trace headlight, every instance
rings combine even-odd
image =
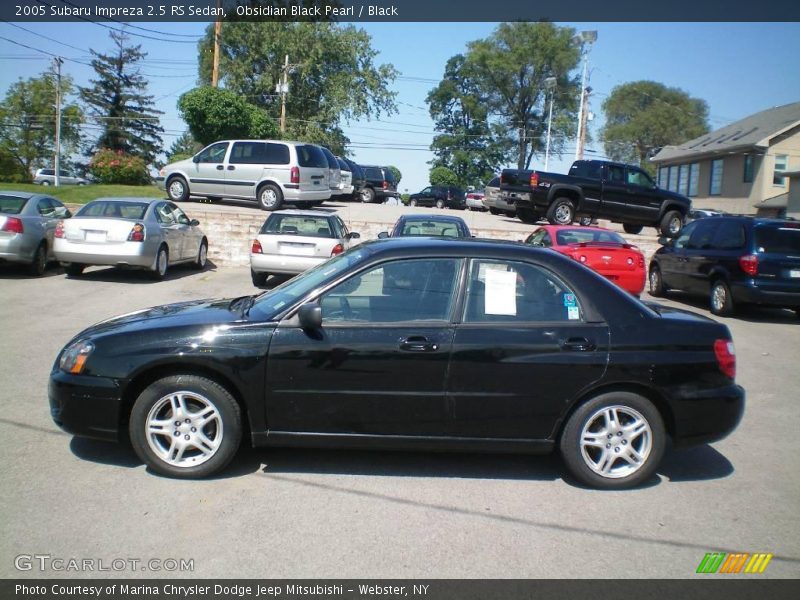
[[[66,347],[62,354],[59,363],[60,369],[65,372],[75,374],[80,374],[83,370],[86,362],[89,356],[94,350],[94,345],[89,341],[78,341]]]

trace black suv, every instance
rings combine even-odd
[[[736,304],[756,304],[794,309],[800,316],[800,222],[742,216],[722,216],[696,220],[686,225],[678,237],[672,240],[658,239],[664,245],[654,254],[649,267],[650,295],[660,296],[672,289],[709,296],[711,312],[717,315],[731,315]]]
[[[466,197],[464,191],[457,187],[453,186],[443,186],[433,185],[427,187],[420,192],[410,195],[409,205],[414,206],[434,206],[438,208],[446,208],[466,209]]]
[[[361,201],[365,203],[371,203],[375,201],[384,202],[387,198],[398,197],[396,185],[392,172],[387,167],[373,166],[362,166],[365,181],[360,193]]]

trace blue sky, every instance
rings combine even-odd
[[[594,134],[602,123],[601,103],[616,85],[640,79],[650,79],[680,88],[708,102],[712,129],[770,107],[800,101],[800,79],[796,57],[800,56],[800,23],[566,23],[579,30],[598,30],[598,38],[589,56],[593,92],[591,109],[597,117],[590,127]],[[345,131],[355,145],[350,155],[363,164],[394,164],[404,173],[399,189],[414,192],[427,185],[431,155],[427,148],[434,134],[424,99],[441,77],[448,58],[465,50],[467,42],[488,36],[496,25],[492,23],[372,23],[359,25],[372,35],[373,46],[379,53],[377,61],[394,64],[401,74],[391,88],[396,91],[399,113],[376,120],[348,124]],[[4,95],[9,85],[18,79],[37,75],[49,66],[43,51],[88,63],[88,47],[103,51],[111,47],[107,29],[93,23],[20,23],[28,32],[8,23],[0,23],[0,36],[37,49],[31,50],[0,39],[0,92]],[[143,71],[151,75],[150,90],[164,114],[163,123],[166,147],[186,128],[174,106],[179,95],[195,85],[197,53],[195,43],[170,43],[132,36],[150,54]],[[139,27],[186,36],[201,35],[205,25],[198,23],[137,23]],[[67,60],[62,70],[84,86],[93,73],[90,67]],[[574,155],[567,153],[560,159],[551,160],[550,171],[566,171]],[[401,150],[382,148],[399,145],[413,149]],[[74,47],[65,46],[40,37],[45,36]],[[603,153],[599,143],[588,147]],[[129,33],[153,34],[132,28]],[[532,163],[541,169],[543,157]],[[192,42],[192,37],[173,38]]]

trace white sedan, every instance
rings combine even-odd
[[[77,212],[73,218],[58,222],[55,233],[54,250],[55,258],[65,264],[68,276],[78,276],[89,265],[102,265],[143,269],[149,271],[155,279],[163,279],[172,264],[190,263],[199,269],[204,268],[207,260],[208,242],[197,221],[191,220],[172,202],[147,198],[101,198],[89,202]]]

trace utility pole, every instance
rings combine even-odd
[[[61,126],[61,66],[64,60],[60,57],[53,58],[56,74],[56,125],[55,146],[54,169],[55,176],[54,183],[57,188],[60,184],[60,148]]]
[[[549,167],[549,160],[551,137],[552,118],[554,98],[555,88],[557,84],[557,79],[554,77],[549,77],[544,80],[544,87],[549,90],[550,99],[546,141],[546,145],[545,164],[544,168],[546,172]]]
[[[587,86],[583,91],[582,101],[582,105],[584,108],[581,115],[581,122],[579,130],[580,132],[576,150],[576,160],[582,160],[583,158],[585,143],[587,126],[589,115],[588,105],[589,101],[589,96],[592,92],[592,88]]]
[[[221,30],[221,17],[218,15],[215,23],[214,42],[214,50],[212,76],[212,87],[218,87],[219,73],[220,34]],[[220,7],[221,0],[217,0],[217,8]],[[222,11],[218,11],[219,14]]]
[[[577,134],[575,160],[579,160],[579,149],[582,155],[582,146],[581,141],[585,135],[583,128],[585,120],[584,117],[585,107],[584,103],[588,69],[588,56],[592,45],[597,39],[597,31],[583,31],[576,37],[576,41],[581,44],[584,61],[583,70],[580,93],[580,105],[578,119],[578,130]]]
[[[281,134],[285,133],[286,125],[286,97],[288,90],[289,57],[287,53],[285,56],[285,60],[283,68],[283,72],[282,83],[278,85],[278,90],[281,96],[281,105],[280,128]]]

